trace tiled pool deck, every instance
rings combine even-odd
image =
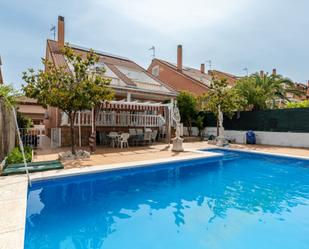
[[[122,150],[114,149],[99,149],[89,160],[69,162],[65,164],[65,169],[61,170],[57,170],[31,174],[31,179],[38,179],[66,175],[76,174],[114,169],[119,168],[138,166],[146,164],[175,160],[180,160],[194,158],[214,156],[216,154],[210,152],[203,154],[193,151],[202,148],[213,147],[204,142],[197,142],[195,143],[188,143],[184,144],[185,152],[181,153],[174,153],[165,145],[160,144],[147,147],[131,148]],[[0,249],[22,249],[23,247],[26,207],[27,189],[27,180],[25,175],[0,177]],[[263,146],[233,145],[232,148],[242,149],[292,155],[309,157],[309,149],[276,147],[272,146]],[[58,151],[40,151],[36,157],[36,161],[56,159]]]

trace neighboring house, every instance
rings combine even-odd
[[[303,94],[299,96],[295,94],[289,94],[288,96],[290,100],[290,101],[294,102],[298,102],[303,101],[307,99],[309,99],[309,80],[307,84],[308,85],[306,85],[302,83],[295,83],[296,89],[297,89],[301,92],[303,93]]]
[[[177,91],[187,91],[192,93],[197,96],[198,96],[208,91],[213,77],[217,77],[221,79],[226,78],[229,85],[235,85],[237,78],[236,76],[216,70],[209,70],[206,74],[205,69],[205,64],[201,64],[200,69],[183,66],[182,46],[178,44],[177,51],[177,64],[175,64],[156,58],[153,59],[149,67],[148,66],[148,71],[161,80]]]
[[[286,94],[286,98],[288,98],[288,100],[284,99],[279,99],[276,101],[279,108],[284,108],[287,102],[299,102],[309,99],[309,80],[307,84],[307,85],[300,83],[294,82],[296,88],[300,93],[301,94],[287,93]],[[272,75],[276,75],[277,74],[277,70],[275,69],[272,70]],[[260,71],[260,75],[262,75],[265,73],[262,71]]]
[[[121,131],[128,131],[129,128],[152,128],[164,132],[165,128],[169,125],[165,115],[168,109],[166,104],[162,104],[168,102],[173,103],[173,99],[177,97],[177,92],[149,73],[143,68],[130,59],[123,57],[99,51],[94,50],[99,57],[99,62],[94,66],[106,68],[105,77],[111,79],[110,87],[115,91],[115,98],[113,101],[102,103],[101,110],[96,116],[95,126],[97,132]],[[58,16],[58,41],[47,40],[46,51],[46,59],[58,66],[65,66],[71,68],[60,49],[65,46],[69,46],[77,53],[85,56],[89,49],[71,44],[65,43],[65,34],[64,17]],[[51,134],[52,140],[55,139],[62,145],[69,145],[68,121],[66,115],[60,110],[56,108],[48,108],[47,134]],[[90,110],[81,113],[75,124],[80,128],[78,132],[79,136],[79,144],[88,145],[88,139],[93,130],[92,122],[90,121],[92,116]],[[59,135],[61,137],[55,138]]]
[[[25,117],[31,119],[34,125],[43,125],[46,113],[47,110],[40,105],[38,104],[36,99],[28,98],[24,96],[17,98],[17,109],[20,114]]]
[[[215,78],[220,79],[226,79],[228,85],[232,87],[236,85],[237,80],[241,78],[238,76],[233,75],[229,73],[224,72],[217,70],[208,70],[208,75],[210,75]]]

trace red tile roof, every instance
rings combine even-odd
[[[197,84],[201,85],[202,87],[206,87],[207,90],[209,88],[205,82],[211,80],[211,77],[208,75],[204,73],[203,73],[199,70],[189,67],[183,67],[183,70],[180,72],[177,68],[176,64],[171,63],[164,60],[155,58],[154,60],[158,61],[168,66],[174,70],[175,71],[182,74]],[[203,80],[203,81],[201,80],[202,78]]]
[[[168,66],[174,70],[175,71],[181,73],[187,77],[189,77],[194,81],[200,83],[209,87],[212,79],[212,76],[216,76],[222,79],[222,78],[226,78],[229,85],[235,85],[236,82],[239,77],[228,73],[217,70],[209,70],[208,73],[203,73],[199,70],[191,67],[183,67],[183,70],[180,72],[177,68],[176,64],[171,63],[164,60],[155,58],[154,60],[162,63]]]
[[[177,92],[149,73],[143,68],[131,60],[126,58],[114,55],[99,51],[93,50],[99,57],[99,63],[101,63],[112,71],[115,77],[117,77],[122,83],[121,87],[123,87],[129,90],[140,91],[147,91],[153,94],[157,94],[171,96],[176,96]],[[57,42],[53,40],[47,40],[47,45],[51,54],[51,58],[53,63],[57,66],[64,66],[69,67],[63,55],[59,50]],[[149,81],[145,82],[138,82],[141,83],[146,83],[144,84],[137,84],[136,79],[130,78],[130,76],[124,74],[120,69],[122,67],[128,70],[132,70],[132,74],[139,74]],[[75,52],[85,56],[89,49],[70,44],[69,45]],[[111,87],[120,87],[111,84]]]

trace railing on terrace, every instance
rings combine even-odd
[[[19,128],[21,139],[23,143],[24,146],[29,146],[35,149],[42,146],[42,138],[44,134],[44,130],[43,129],[33,128]]]
[[[165,125],[165,119],[160,115],[133,114],[127,113],[99,112],[96,116],[96,126],[106,126],[127,127],[129,126],[134,127],[159,127]],[[77,126],[80,124],[80,126],[91,126],[91,112],[87,111],[88,112],[82,112],[76,115],[74,125]],[[62,119],[62,125],[68,125],[69,123],[67,117],[63,116]],[[78,121],[80,116],[80,122]],[[67,114],[62,114],[65,115]]]

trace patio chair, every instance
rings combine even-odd
[[[129,135],[130,133],[129,139],[129,141],[128,139],[130,145],[135,145],[137,140],[137,136],[136,129],[129,129]]]
[[[151,132],[153,131],[149,128],[145,128],[145,132]]]
[[[144,137],[143,141],[144,139],[144,143],[150,143],[152,139],[152,132],[145,132]]]
[[[164,139],[166,136],[166,127],[165,126],[161,126],[159,129],[159,137],[160,139]]]
[[[151,137],[151,141],[154,142],[155,142],[157,137],[158,132],[159,131],[155,130],[153,132],[152,130]]]
[[[101,132],[99,133],[100,137],[99,135],[100,139],[100,145],[104,145],[105,146],[110,144],[111,143],[111,139],[105,132]]]
[[[129,132],[130,136],[133,136],[137,134],[135,129],[129,129]]]
[[[117,141],[118,141],[117,139],[119,136],[117,132],[110,132],[108,136],[110,137],[111,141],[111,145],[113,148],[118,145]]]
[[[136,135],[142,135],[143,134],[143,130],[141,129],[136,129]]]
[[[128,149],[129,145],[128,140],[130,136],[130,134],[128,133],[122,133],[118,139],[118,146],[119,144],[120,148],[123,148],[125,145]]]

